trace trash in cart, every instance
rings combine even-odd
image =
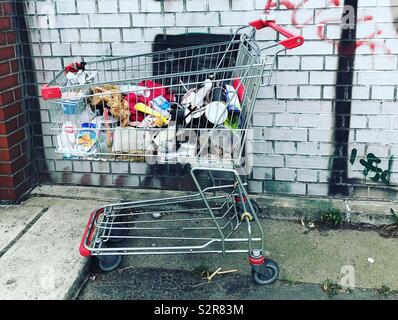
[[[254,281],[259,284],[271,284],[279,277],[279,267],[275,262],[265,256],[265,240],[263,230],[258,218],[260,207],[247,193],[247,183],[242,180],[240,171],[250,160],[247,142],[251,133],[253,112],[259,87],[269,85],[277,54],[304,44],[303,37],[294,35],[266,16],[237,30],[231,41],[149,53],[144,55],[105,59],[92,62],[77,63],[63,70],[47,85],[42,87],[42,96],[50,105],[51,124],[56,136],[57,150],[63,158],[97,161],[145,161],[149,164],[186,164],[198,193],[162,199],[150,199],[106,205],[92,212],[82,238],[79,252],[84,256],[96,256],[100,267],[104,272],[118,268],[123,255],[247,253]],[[287,38],[261,48],[255,41],[255,31],[267,27],[271,28]],[[216,182],[215,176],[223,174],[223,183]],[[80,84],[71,85],[72,80]]]

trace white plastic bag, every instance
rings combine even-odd
[[[112,151],[115,152],[133,153],[137,151],[145,151],[152,143],[152,135],[150,131],[142,128],[124,127],[116,127],[114,133]]]

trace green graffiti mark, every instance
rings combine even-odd
[[[357,155],[357,149],[353,149],[351,153],[350,162],[353,166],[354,163]]]
[[[372,181],[377,182],[381,180],[384,184],[389,185],[391,177],[391,173],[394,157],[390,156],[388,164],[388,169],[383,171],[383,170],[377,166],[381,163],[381,159],[373,154],[374,153],[369,153],[365,159],[360,159],[360,164],[364,167],[363,174],[365,177],[369,177]],[[351,153],[350,159],[350,163],[353,165],[355,162],[357,154],[357,149],[353,149]],[[370,176],[370,174],[374,174],[374,176]]]

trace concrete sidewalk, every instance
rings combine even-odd
[[[88,267],[88,260],[80,256],[78,251],[81,235],[90,213],[96,208],[108,202],[116,202],[129,199],[147,199],[151,192],[151,197],[168,196],[167,192],[141,190],[51,186],[45,186],[34,189],[31,197],[19,205],[0,206],[0,231],[3,236],[0,239],[0,299],[67,299],[72,297],[84,274]],[[280,278],[290,281],[319,284],[329,279],[339,282],[344,275],[340,272],[353,266],[356,286],[362,288],[379,288],[383,285],[398,291],[398,258],[397,251],[398,239],[386,239],[373,232],[346,230],[329,231],[325,234],[315,230],[308,231],[306,227],[292,221],[261,219],[266,235],[266,242],[270,257],[277,261],[281,268]],[[220,267],[224,269],[237,268],[242,275],[250,275],[250,269],[245,255],[211,256],[191,255],[188,260],[185,256],[137,256],[124,258],[121,267],[132,266],[138,268],[167,268],[173,270],[192,270],[204,264],[211,270]],[[374,263],[368,262],[369,258],[373,259]]]

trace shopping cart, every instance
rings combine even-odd
[[[264,257],[264,233],[258,218],[260,209],[256,202],[250,198],[246,189],[247,183],[240,177],[250,172],[251,153],[250,146],[253,109],[260,86],[269,85],[277,54],[304,44],[303,37],[295,35],[278,25],[267,14],[262,18],[238,29],[231,41],[183,48],[125,57],[73,64],[60,71],[50,83],[42,87],[42,97],[50,103],[51,124],[57,139],[57,150],[64,158],[97,161],[124,161],[171,165],[178,163],[188,168],[198,192],[182,196],[109,204],[92,212],[82,238],[79,252],[84,256],[97,256],[102,271],[109,271],[118,267],[124,255],[248,253],[253,277],[257,284],[271,284],[279,277],[278,263]],[[272,28],[287,38],[281,41],[269,43],[261,49],[255,40],[255,31],[266,27]],[[219,183],[217,179],[221,174],[222,180],[230,183]]]

